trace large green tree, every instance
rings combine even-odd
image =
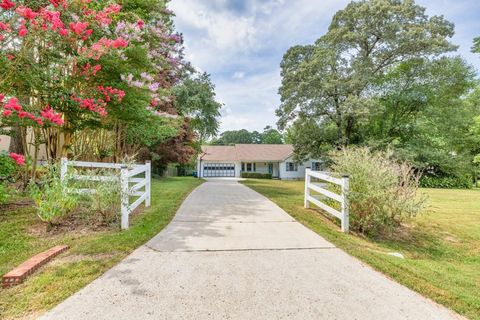
[[[220,112],[222,105],[220,102],[216,101],[215,88],[207,73],[199,74],[194,73],[188,75],[182,82],[182,83],[174,88],[174,92],[176,99],[176,108],[180,114],[190,118],[190,125],[196,133],[200,141],[204,141],[215,136],[218,133]]]
[[[441,55],[457,48],[447,40],[454,34],[453,24],[438,16],[428,17],[423,7],[416,5],[414,1],[384,0],[353,1],[344,9],[336,13],[326,34],[319,38],[313,45],[291,47],[284,56],[281,65],[282,84],[280,90],[281,104],[277,111],[280,129],[293,125],[296,138],[294,142],[298,155],[303,156],[311,154],[317,157],[326,146],[337,147],[365,142],[365,138],[362,134],[366,125],[370,123],[372,116],[381,115],[385,108],[380,99],[388,86],[385,81],[397,67],[415,62],[421,65],[432,63]]]

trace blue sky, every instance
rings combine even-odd
[[[176,13],[175,22],[177,30],[184,35],[186,57],[198,70],[209,72],[215,85],[218,100],[225,104],[222,110],[221,131],[238,129],[261,130],[267,125],[276,125],[275,109],[279,106],[278,90],[281,80],[279,66],[283,55],[288,48],[294,45],[312,43],[325,33],[333,15],[336,11],[345,7],[349,0],[172,0],[169,7]],[[455,24],[456,35],[451,41],[460,46],[457,52],[480,71],[480,56],[470,53],[473,38],[480,35],[480,0],[416,0],[417,3],[427,8],[427,15],[442,15]]]

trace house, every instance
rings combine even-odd
[[[310,168],[314,170],[320,170],[321,162],[317,160],[311,159],[303,163],[296,163],[293,159],[293,146],[289,144],[237,144],[233,146],[202,146],[202,151],[198,158],[197,167],[198,177],[240,177],[242,172],[271,173],[273,178],[286,179],[295,179],[304,178],[306,168]]]

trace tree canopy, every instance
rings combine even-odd
[[[216,145],[223,145],[246,144],[282,144],[284,143],[282,134],[278,131],[270,126],[266,126],[262,133],[255,131],[251,132],[245,129],[237,130],[226,131],[220,134],[218,138],[212,140],[209,144]]]
[[[276,112],[279,117],[278,126],[287,130],[287,136],[294,144],[297,157],[301,159],[311,156],[323,157],[330,151],[349,145],[367,145],[380,149],[394,149],[397,157],[410,160],[419,168],[427,168],[441,174],[458,173],[459,162],[466,171],[471,160],[471,152],[464,141],[478,108],[466,102],[465,98],[476,85],[475,72],[462,58],[451,54],[457,47],[449,41],[454,34],[454,25],[440,16],[427,16],[424,8],[411,1],[387,0],[367,0],[352,2],[335,14],[327,32],[313,44],[293,47],[286,52],[281,63],[282,82],[280,87],[281,103]],[[478,39],[475,48],[480,48]]]

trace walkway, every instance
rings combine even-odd
[[[271,201],[243,185],[231,180],[211,180],[198,187],[184,202],[173,221],[160,233],[144,246],[139,248],[119,264],[45,315],[44,319],[263,319],[456,319],[456,315],[391,280],[359,262],[294,220]]]

